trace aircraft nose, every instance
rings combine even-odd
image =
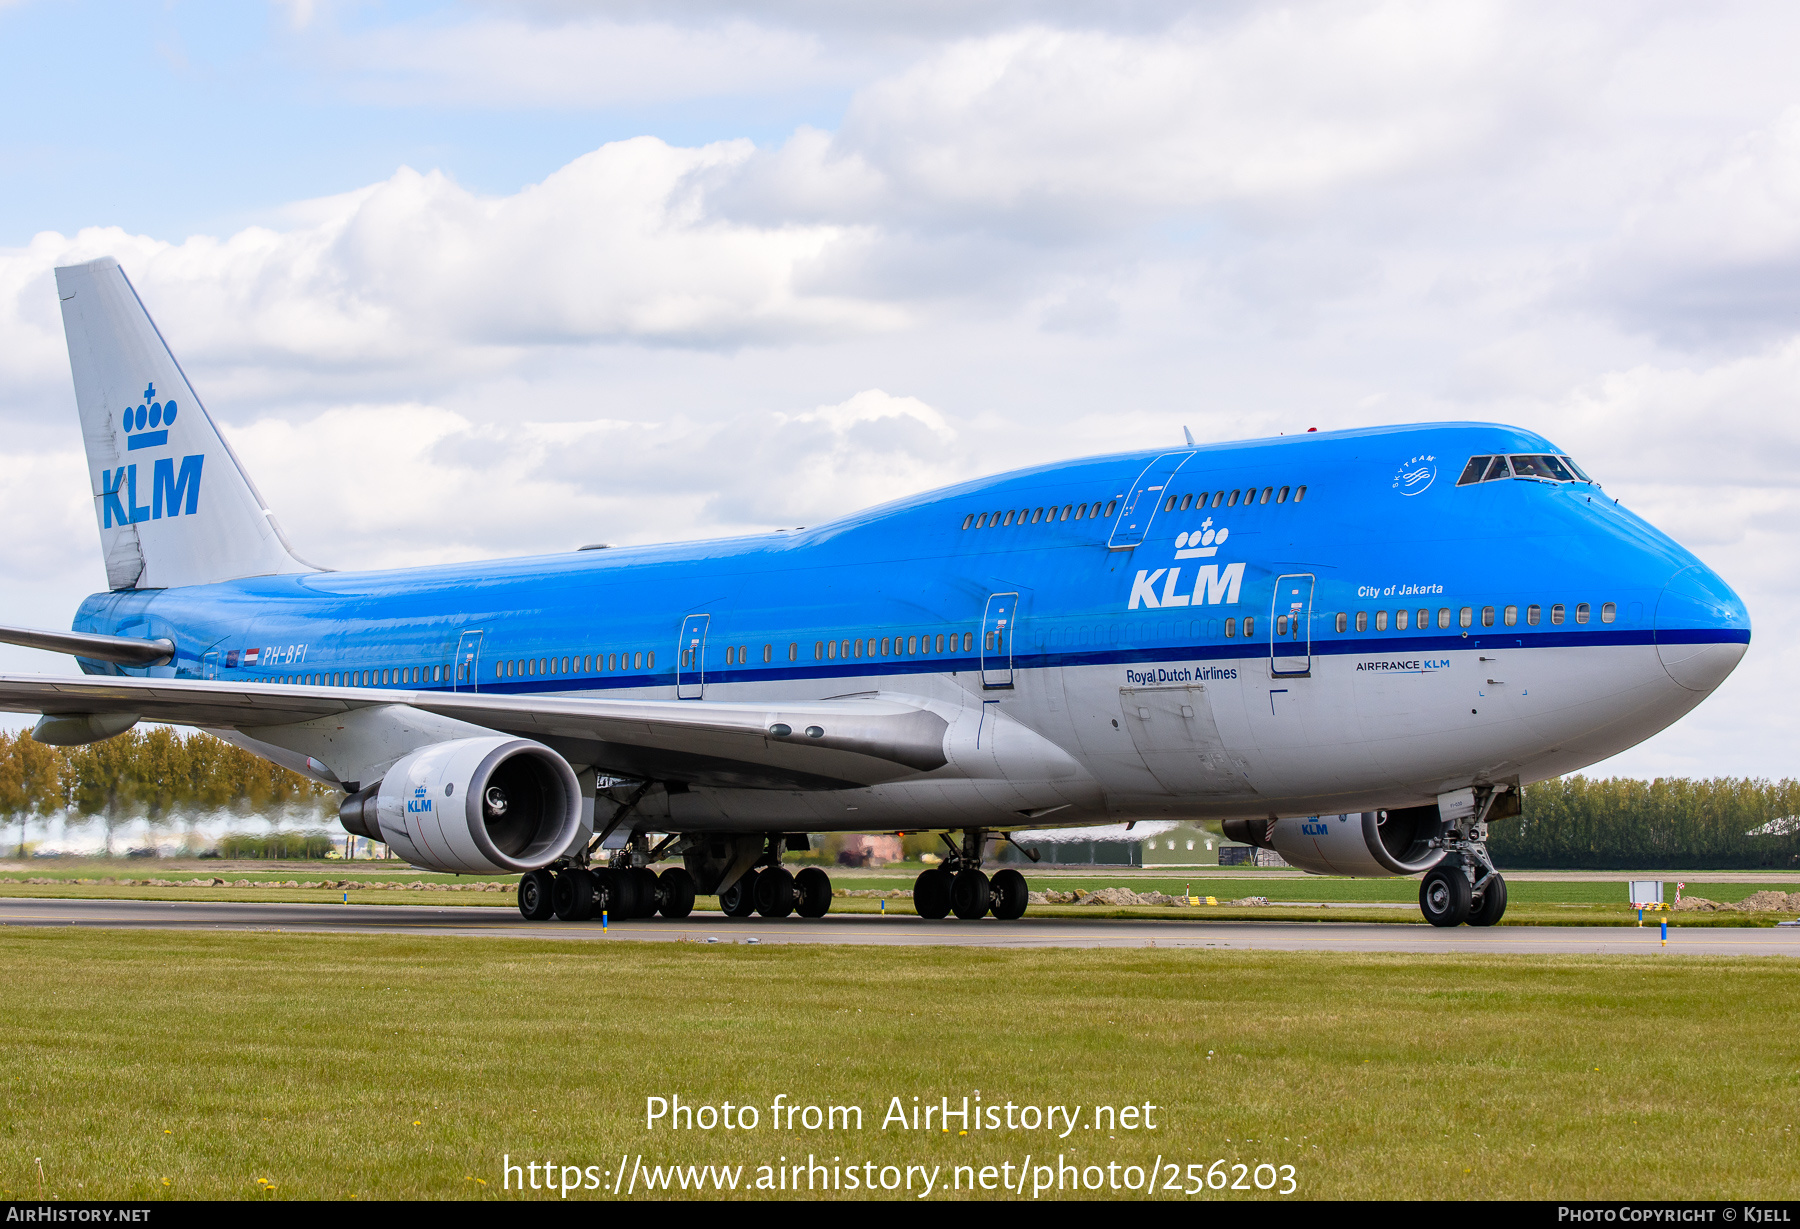
[[[1697,563],[1678,571],[1667,583],[1658,600],[1655,617],[1656,646],[1663,668],[1677,684],[1692,691],[1709,692],[1722,683],[1746,653],[1750,636],[1750,621],[1744,602],[1715,572]]]

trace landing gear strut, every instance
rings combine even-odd
[[[1426,920],[1435,926],[1452,927],[1465,923],[1482,927],[1498,924],[1506,909],[1507,893],[1504,879],[1495,868],[1486,846],[1489,820],[1519,814],[1517,784],[1475,787],[1473,806],[1464,815],[1451,817],[1436,843],[1445,850],[1445,857],[1422,879],[1419,906]]]
[[[966,829],[960,848],[947,833],[942,835],[949,852],[941,864],[919,874],[914,884],[914,908],[919,917],[936,920],[953,913],[960,919],[975,920],[992,913],[999,920],[1013,920],[1023,915],[1029,902],[1029,888],[1022,874],[1013,868],[1002,869],[990,878],[980,868],[987,834],[981,829]]]
[[[554,867],[531,871],[521,878],[518,893],[519,912],[529,921],[555,919],[578,923],[604,914],[611,919],[649,918],[659,913],[668,918],[686,918],[694,908],[695,888],[692,876],[683,868],[666,869],[660,876],[648,869],[679,837],[669,837],[653,849],[646,835],[639,833],[613,855],[611,866],[589,867],[589,850]]]

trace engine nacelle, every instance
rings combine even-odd
[[[501,736],[452,740],[421,748],[396,761],[380,782],[353,795],[340,806],[340,818],[347,831],[383,842],[412,865],[445,872],[487,874],[530,871],[542,867],[564,853],[575,840],[581,824],[582,797],[575,773],[562,757],[536,741]]]
[[[1442,859],[1445,851],[1430,844],[1446,828],[1435,805],[1384,811],[1266,820],[1225,820],[1221,826],[1226,837],[1276,851],[1288,864],[1312,873],[1367,877],[1389,877],[1416,874],[1430,869]]]

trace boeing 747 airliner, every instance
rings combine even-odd
[[[343,791],[342,823],[424,869],[521,875],[518,906],[527,918],[688,914],[697,893],[717,894],[728,915],[820,916],[832,898],[823,870],[786,871],[782,856],[819,832],[943,832],[944,863],[919,875],[913,901],[924,917],[1020,917],[1028,884],[1016,869],[983,872],[994,841],[1020,829],[1150,820],[1222,821],[1224,831],[1315,873],[1421,877],[1421,910],[1436,925],[1497,923],[1507,895],[1485,847],[1489,823],[1519,813],[1521,785],[1579,769],[1638,743],[1691,711],[1736,667],[1751,637],[1745,604],[1695,556],[1605,494],[1574,459],[1541,435],[1500,424],[1448,423],[1307,434],[1086,458],[967,482],[789,533],[384,571],[332,572],[298,558],[113,259],[56,270],[109,590],[84,600],[69,633],[0,628],[0,640],[74,654],[82,677],[0,677],[0,707],[39,714],[37,739],[68,746],[115,736],[142,719],[196,725]]]

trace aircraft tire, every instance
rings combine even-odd
[[[587,870],[580,868],[568,868],[555,876],[551,893],[553,911],[557,919],[563,921],[587,921],[592,915],[595,902],[594,880]]]
[[[661,906],[662,886],[657,875],[647,868],[636,868],[627,873],[636,881],[638,895],[637,911],[630,916],[646,918],[655,916]]]
[[[985,917],[989,912],[992,902],[991,884],[987,876],[978,869],[966,868],[952,878],[950,886],[951,909],[960,920],[975,920]]]
[[[1420,908],[1426,920],[1436,927],[1455,927],[1468,919],[1471,906],[1471,888],[1460,864],[1447,865],[1441,864],[1425,874],[1420,891]]]
[[[990,885],[992,900],[991,909],[995,918],[1001,920],[1015,920],[1025,913],[1030,900],[1028,884],[1021,872],[1007,867],[999,871],[991,878]]]
[[[553,915],[553,878],[549,870],[539,869],[527,873],[520,878],[517,894],[517,903],[522,916],[529,921],[546,921]]]
[[[795,885],[797,897],[796,912],[802,917],[815,918],[824,916],[830,909],[832,898],[831,882],[827,873],[818,867],[808,867],[801,870],[795,878]]]
[[[725,915],[736,918],[749,917],[755,910],[755,882],[759,872],[751,870],[738,879],[730,888],[720,893],[719,898],[721,909]]]
[[[950,877],[947,872],[934,868],[922,872],[915,881],[913,903],[918,916],[933,920],[945,918],[951,909]]]
[[[659,910],[665,918],[684,918],[692,914],[696,893],[693,877],[684,869],[678,867],[665,870],[659,878]]]
[[[612,888],[610,905],[612,919],[628,919],[644,916],[644,908],[641,900],[642,892],[641,883],[633,871],[626,869],[615,869],[611,872]]]
[[[782,918],[793,914],[796,902],[795,880],[792,874],[779,866],[766,868],[757,878],[754,894],[756,911],[766,918]]]
[[[1507,889],[1503,878],[1496,873],[1484,889],[1479,903],[1472,908],[1467,920],[1468,924],[1474,926],[1490,926],[1498,924],[1507,907]]]

